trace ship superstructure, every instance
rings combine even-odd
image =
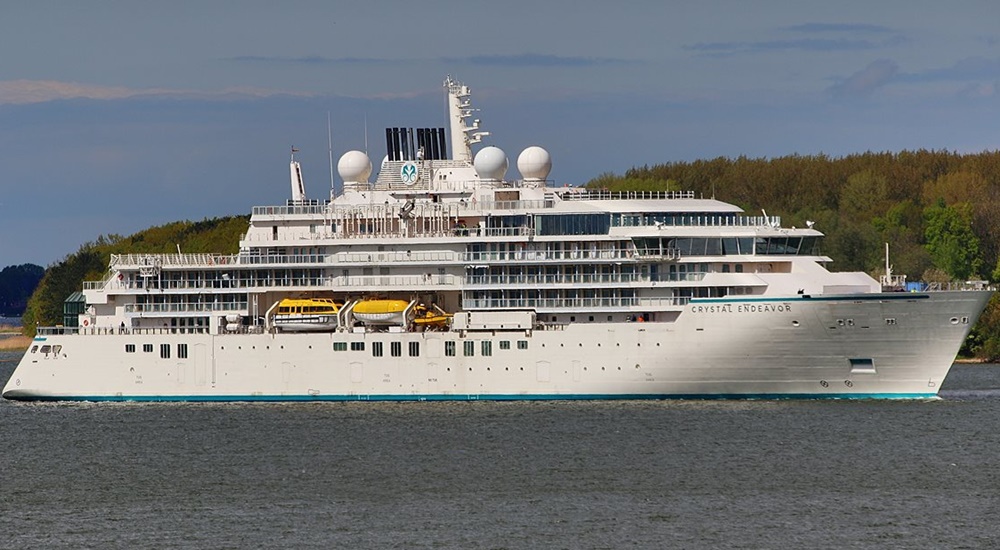
[[[553,164],[548,151],[535,145],[520,152],[516,162],[520,179],[507,179],[507,154],[495,145],[472,150],[488,135],[474,117],[468,87],[448,77],[449,127],[386,129],[386,153],[373,182],[371,159],[362,151],[347,151],[337,164],[344,191],[324,200],[308,200],[294,149],[290,165],[292,197],[285,205],[255,207],[238,254],[130,254],[113,256],[105,279],[84,284],[87,309],[73,326],[42,328],[2,394],[17,399],[159,400],[233,400],[524,399],[805,396],[826,397],[924,397],[936,395],[960,345],[992,293],[978,284],[938,291],[888,292],[866,273],[830,273],[818,246],[822,234],[813,228],[782,227],[780,217],[746,215],[739,207],[689,192],[621,193],[554,185],[548,178]]]

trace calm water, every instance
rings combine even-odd
[[[1000,539],[1000,365],[955,367],[938,401],[736,401],[344,404],[0,404],[0,547],[21,548],[741,548],[990,548]],[[13,355],[0,355],[0,382],[10,377]]]

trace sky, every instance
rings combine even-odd
[[[331,185],[327,125],[330,116],[334,159],[350,149],[367,149],[376,166],[384,154],[385,126],[445,126],[444,79],[448,74],[470,86],[489,144],[502,148],[510,159],[509,178],[517,178],[516,157],[527,145],[542,145],[552,154],[555,183],[582,184],[601,174],[646,165],[722,157],[769,157],[926,149],[974,152],[1000,149],[1000,1],[867,0],[507,1],[490,2],[285,0],[274,1],[0,1],[0,266],[28,263],[50,266],[102,234],[127,234],[172,221],[248,213],[254,205],[283,204],[290,194],[287,163],[291,146],[298,147],[309,198],[328,198]]]

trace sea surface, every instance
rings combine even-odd
[[[0,548],[686,548],[997,548],[1000,536],[1000,365],[957,365],[936,400],[878,401],[693,401],[217,404],[41,404],[0,401]],[[0,354],[0,382],[6,382],[19,354]]]

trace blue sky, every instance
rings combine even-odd
[[[125,234],[169,221],[245,213],[254,205],[282,203],[288,197],[287,150],[298,146],[310,197],[325,198],[330,187],[326,118],[331,113],[335,156],[364,145],[366,121],[372,159],[381,159],[383,127],[444,125],[442,80],[450,73],[470,86],[490,143],[505,149],[512,162],[523,147],[540,144],[553,154],[553,180],[579,185],[605,171],[620,173],[632,166],[724,156],[843,155],[869,150],[938,149],[971,152],[1000,149],[1000,2],[919,0],[610,2],[605,0],[470,2],[320,1],[38,2],[0,2],[0,266],[28,262],[49,265],[101,234]]]

